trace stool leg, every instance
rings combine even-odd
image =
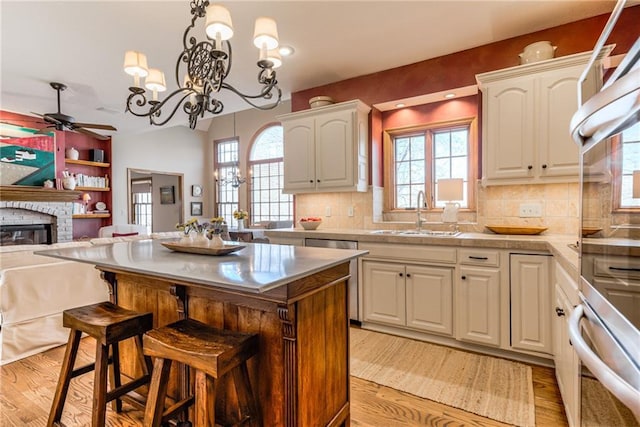
[[[261,426],[259,411],[251,386],[246,362],[245,361],[232,370],[232,373],[237,394],[240,409],[241,421],[248,417],[250,425],[257,426]]]
[[[112,364],[110,372],[110,381],[112,389],[116,389],[122,385],[121,380],[120,361],[119,350],[119,344],[120,343],[116,342],[111,344]],[[122,412],[122,400],[119,398],[117,398],[112,401],[112,409],[118,413]]]
[[[138,359],[143,371],[143,375],[151,375],[153,368],[153,363],[151,357],[144,355],[143,344],[143,335],[139,335],[135,337],[135,344],[137,348]]]
[[[160,427],[164,410],[164,405],[168,383],[170,369],[172,362],[170,359],[156,358],[154,363],[144,416],[144,427]]]
[[[92,422],[92,427],[104,427],[106,415],[106,404],[107,382],[109,346],[103,345],[98,341],[96,345],[95,377],[94,382],[93,399]]]
[[[209,406],[209,402],[215,402],[217,382],[213,377],[206,375],[206,373],[200,370],[196,370],[194,387],[195,401],[194,409],[195,415],[194,427],[206,427],[215,426],[215,404]]]
[[[82,332],[80,331],[71,329],[62,364],[60,375],[54,396],[47,426],[50,427],[59,422],[61,418],[64,405],[68,391],[75,362]]]

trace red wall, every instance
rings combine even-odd
[[[476,84],[475,75],[481,73],[519,65],[519,54],[528,44],[541,40],[550,40],[557,48],[556,57],[592,50],[610,15],[606,14],[595,17],[447,55],[379,72],[292,93],[292,112],[309,109],[308,99],[317,96],[330,96],[337,102],[358,99],[369,105],[422,95]],[[455,100],[439,103],[434,107],[417,107],[381,114],[373,107],[370,119],[370,175],[372,185],[382,186],[382,130],[389,128],[466,117],[474,109],[476,115],[480,114],[480,96],[472,97],[463,104],[457,104]],[[640,19],[640,5],[624,9],[606,44],[617,44],[611,55],[626,53],[638,37],[638,23]],[[481,135],[480,120],[478,133]],[[475,108],[471,106],[475,102]]]

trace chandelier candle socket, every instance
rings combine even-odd
[[[225,81],[231,71],[232,55],[230,40],[234,33],[230,12],[225,7],[215,4],[210,4],[209,0],[194,0],[190,2],[192,18],[183,35],[183,51],[179,53],[176,65],[175,83],[179,86],[163,100],[158,100],[158,93],[167,90],[163,72],[157,69],[148,69],[146,55],[137,51],[129,51],[125,52],[124,71],[134,77],[134,85],[129,88],[130,92],[126,104],[126,111],[138,117],[148,117],[151,125],[161,126],[171,120],[179,108],[188,115],[190,129],[195,129],[199,118],[203,118],[205,113],[220,114],[224,108],[223,103],[214,97],[222,88],[233,92],[254,108],[269,110],[279,105],[282,96],[274,69],[282,65],[281,55],[276,51],[279,45],[276,21],[270,18],[260,17],[256,19],[254,31],[254,45],[260,49],[257,65],[259,69],[258,82],[263,87],[256,95],[246,95]],[[205,27],[206,39],[200,42],[189,32],[195,27],[197,18],[205,18]],[[273,100],[269,105],[259,105],[253,102],[260,99]],[[140,78],[146,78],[146,83],[143,88],[140,83]],[[150,101],[147,97],[145,88],[152,92]],[[162,114],[166,104],[169,114]]]

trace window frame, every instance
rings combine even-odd
[[[624,144],[621,133],[611,137],[611,162],[612,184],[612,213],[618,213],[622,214],[627,213],[636,213],[640,212],[640,207],[635,207],[629,206],[623,207],[621,206],[622,198],[622,172]]]
[[[219,208],[221,203],[220,200],[221,179],[220,172],[220,167],[231,167],[235,166],[239,167],[240,161],[240,138],[237,136],[215,140],[213,142],[213,160],[214,182],[214,208],[215,216],[222,216]],[[228,143],[234,141],[237,145],[237,160],[234,162],[220,162],[218,156],[218,146],[221,144]],[[233,217],[227,218],[225,216],[225,221],[229,227],[235,226],[237,221]],[[240,189],[239,187],[234,190],[237,192],[237,203],[234,210],[240,209]],[[226,204],[233,205],[233,203],[224,203]]]
[[[278,162],[282,162],[283,178],[283,187],[284,185],[284,128],[281,122],[270,122],[259,128],[254,134],[249,144],[246,154],[246,162],[248,174],[253,170],[253,166]],[[283,152],[282,157],[256,160],[251,160],[251,154],[258,139],[261,134],[271,127],[279,127],[283,129]],[[254,177],[251,172],[247,188],[247,203],[249,218],[253,219],[256,215],[252,212],[253,202]],[[295,195],[292,195],[291,202],[291,216],[290,220],[293,221],[295,217]]]
[[[440,130],[452,130],[463,127],[468,127],[469,136],[468,143],[468,207],[460,209],[461,212],[477,212],[477,192],[476,185],[478,173],[478,133],[477,116],[456,119],[383,130],[383,169],[384,201],[383,212],[391,213],[416,212],[416,208],[397,208],[395,202],[396,187],[394,172],[394,149],[393,144],[394,138],[404,136],[425,135],[425,174],[425,181],[431,185],[425,185],[425,200],[427,207],[420,210],[426,212],[442,212],[443,208],[435,207],[435,189],[432,177],[434,164],[433,151],[433,132]]]

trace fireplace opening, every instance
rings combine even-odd
[[[30,224],[26,225],[0,225],[0,246],[22,245],[31,244],[52,244],[52,231],[51,224]]]

